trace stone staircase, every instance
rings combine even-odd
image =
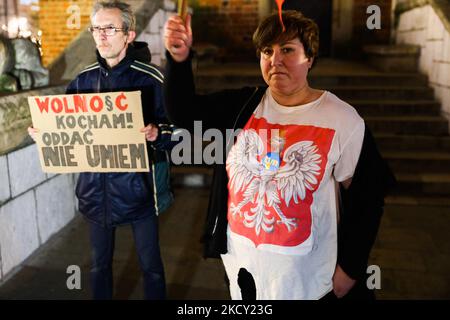
[[[403,81],[404,75],[393,75],[382,84],[379,79],[374,80],[366,79],[358,85],[348,80],[350,84],[343,86],[319,86],[334,93],[355,107],[374,133],[383,156],[388,162],[395,174],[399,183],[397,190],[389,198],[387,203],[404,204],[441,204],[450,205],[450,141],[448,121],[440,115],[440,105],[434,98],[432,89],[428,87],[426,78],[417,74],[409,75],[409,81]],[[384,79],[382,75],[376,78]],[[414,78],[414,83],[410,83]]]
[[[344,63],[340,65],[337,61],[327,61],[322,69],[313,70],[309,78],[311,87],[329,90],[356,108],[373,132],[382,153],[397,177],[399,186],[386,201],[392,204],[429,205],[434,204],[450,206],[450,141],[448,121],[440,115],[440,104],[435,100],[433,91],[428,85],[427,77],[417,73],[383,73],[361,64]],[[258,65],[235,64],[211,67],[195,70],[197,90],[204,93],[220,89],[263,84]],[[202,179],[199,175],[196,181],[200,186],[200,181],[209,181],[208,177]],[[184,175],[191,169],[184,167]],[[193,168],[192,173],[198,172],[198,168]],[[173,174],[177,177],[177,171],[176,167]]]

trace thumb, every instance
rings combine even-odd
[[[189,36],[192,36],[191,19],[191,15],[189,14],[187,14],[185,24],[186,29]]]

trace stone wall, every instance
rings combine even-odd
[[[165,51],[164,44],[163,31],[164,25],[167,20],[171,15],[175,14],[176,6],[174,1],[165,0],[162,4],[161,8],[156,11],[148,23],[143,29],[143,30],[136,39],[138,41],[143,41],[148,43],[152,57],[152,63],[153,63],[159,66],[163,66],[165,61]]]
[[[60,94],[64,92],[64,86],[28,91],[17,94],[0,97],[0,240],[0,283],[20,265],[26,258],[71,220],[76,212],[74,194],[74,177],[70,175],[52,175],[43,173],[40,166],[36,146],[27,135],[27,127],[31,125],[31,120],[28,106],[27,97],[41,95]]]
[[[0,156],[0,283],[6,279],[28,257],[54,234],[72,220],[77,212],[74,189],[75,180],[74,175],[55,175],[43,173],[40,166],[36,145],[32,144],[26,147]]]
[[[28,136],[26,128],[31,125],[31,118],[27,98],[31,96],[63,94],[65,90],[65,86],[56,86],[50,88],[40,89],[22,92],[17,94],[12,94],[0,97],[0,155],[21,147],[25,145]]]
[[[399,17],[398,26],[396,30],[396,41],[400,44],[413,44],[421,46],[421,52],[419,60],[419,71],[429,76],[429,84],[434,88],[436,98],[442,103],[442,112],[445,117],[450,120],[450,25],[443,15],[439,14],[439,9],[431,5],[425,5],[403,12]]]
[[[195,14],[193,18],[194,45],[198,43],[211,43],[220,48],[220,55],[223,60],[246,60],[254,57],[254,50],[251,39],[254,32],[261,18],[276,9],[275,0],[194,0],[190,3],[194,9]],[[333,0],[332,7],[332,42],[333,54],[337,56],[360,56],[362,46],[368,44],[387,44],[391,40],[392,0]],[[369,5],[378,5],[381,10],[381,29],[369,30],[365,24],[369,16],[366,11]]]

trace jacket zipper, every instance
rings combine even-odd
[[[106,229],[107,226],[107,216],[108,208],[107,194],[106,173],[100,173],[101,177],[102,177],[103,191],[103,224]],[[97,93],[101,93],[101,81],[102,73],[102,69],[101,65],[98,72],[97,83]]]
[[[107,211],[108,201],[106,201],[107,195],[106,173],[101,173],[102,177],[103,189],[103,206],[104,210],[103,219],[104,226],[106,229],[107,225]]]

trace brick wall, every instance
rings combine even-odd
[[[251,40],[252,35],[258,24],[258,0],[194,0],[191,5],[194,7],[193,27],[195,43],[207,42],[217,45],[221,50],[221,55],[231,60],[236,60],[244,58],[254,57],[254,49]],[[389,43],[391,36],[391,28],[392,0],[354,0],[353,7],[353,16],[347,18],[353,20],[351,48],[347,48],[353,53],[360,52],[361,45],[368,44],[384,44]],[[368,5],[378,5],[381,10],[381,30],[369,30],[365,24],[369,16],[366,12]]]
[[[258,0],[192,0],[188,3],[194,10],[193,25],[195,43],[212,43],[220,48],[219,55],[228,60],[251,59],[254,55],[254,50],[251,40],[252,35],[258,24]],[[86,28],[89,24],[89,16],[92,5],[95,0],[39,0],[40,10],[39,14],[40,28],[43,32],[42,38],[43,62],[46,66],[56,58],[64,49],[79,33],[79,29],[69,29],[66,23],[70,15],[66,11],[70,5],[78,5],[81,10],[80,28]],[[391,0],[354,0],[353,15],[353,33],[352,46],[355,50],[364,44],[389,43],[391,30]],[[366,23],[368,16],[366,12],[367,6],[376,4],[381,8],[381,30],[367,30]]]
[[[64,49],[79,33],[81,29],[85,28],[89,25],[90,14],[92,6],[95,0],[74,0],[70,1],[66,0],[39,0],[39,25],[42,32],[42,40],[43,64],[46,66],[54,60]],[[80,28],[69,28],[67,24],[68,20],[70,21],[71,14],[66,12],[71,5],[77,5],[80,9]]]
[[[254,50],[251,39],[259,21],[258,14],[258,0],[197,0],[190,2],[194,12],[193,27],[194,39],[195,43],[211,43],[217,45],[220,49],[219,55],[228,60],[245,59],[253,57]]]

